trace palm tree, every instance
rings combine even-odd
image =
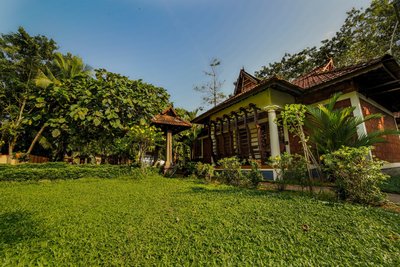
[[[84,64],[82,59],[69,53],[65,55],[58,52],[54,53],[54,59],[50,67],[46,66],[45,71],[39,70],[37,75],[35,79],[35,85],[45,90],[53,89],[49,86],[52,86],[60,88],[65,87],[66,82],[70,80],[82,78],[87,77],[92,74],[92,69],[88,65]],[[35,136],[31,144],[26,153],[28,155],[31,153],[35,145],[39,140],[41,136],[44,131],[48,126],[48,121],[46,121],[41,127]],[[48,93],[47,95],[53,95]]]
[[[92,69],[88,65],[84,64],[82,59],[69,53],[65,55],[58,52],[54,54],[54,58],[53,63],[51,67],[46,67],[45,71],[39,70],[38,74],[35,80],[36,85],[44,89],[53,84],[57,86],[60,86],[67,80],[88,76],[92,73]]]
[[[365,118],[353,116],[354,107],[347,107],[340,109],[335,109],[335,106],[341,94],[339,93],[332,96],[332,97],[326,105],[320,104],[317,106],[307,106],[308,115],[306,121],[306,127],[310,137],[310,141],[315,144],[318,150],[322,154],[329,153],[339,149],[343,146],[355,147],[366,146],[370,146],[377,143],[386,142],[385,135],[400,134],[400,131],[392,130],[387,130],[377,131],[365,134],[358,135],[357,128],[358,126],[367,121],[374,119],[381,118],[382,114],[373,114],[363,117]]]

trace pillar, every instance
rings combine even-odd
[[[278,107],[273,106],[271,107],[267,107],[266,109],[268,113],[269,132],[270,136],[270,140],[271,156],[275,157],[280,155],[280,151],[279,136],[278,126],[275,121],[276,119],[276,108]]]
[[[235,118],[235,129],[236,145],[236,153],[239,158],[241,157],[241,153],[240,140],[239,132],[238,119],[238,115],[237,113],[233,113],[233,114]]]
[[[169,169],[171,167],[172,163],[172,132],[171,130],[167,130],[166,143],[166,160],[164,169]]]
[[[257,131],[257,138],[259,151],[261,163],[263,164],[265,163],[265,159],[262,157],[265,155],[263,146],[262,145],[262,135],[261,128],[258,122],[258,111],[256,105],[255,106],[254,104],[250,106],[253,108],[254,114],[254,120]]]

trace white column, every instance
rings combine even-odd
[[[360,99],[356,92],[354,92],[354,94],[350,96],[350,101],[352,106],[355,107],[353,114],[356,117],[362,117],[360,118],[364,119],[364,117],[361,106]],[[357,132],[359,137],[367,134],[367,131],[365,123],[361,123],[361,124],[357,126]]]
[[[271,108],[269,108],[267,109],[268,113],[269,131],[270,135],[270,140],[271,156],[273,157],[280,156],[280,151],[279,136],[278,127],[275,121],[276,119],[276,113],[275,109]]]

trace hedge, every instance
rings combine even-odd
[[[116,178],[122,176],[131,176],[134,178],[139,175],[139,169],[126,165],[72,165],[60,162],[56,162],[54,163],[30,164],[8,165],[0,165],[0,181],[36,181],[45,179],[49,180],[64,179],[77,179],[86,177],[101,178]]]

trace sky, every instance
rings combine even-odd
[[[219,69],[219,78],[224,81],[223,90],[227,95],[232,93],[234,89],[233,84],[243,66],[248,73],[253,73],[269,63],[280,60],[285,53],[295,53],[308,46],[319,46],[321,40],[332,37],[345,20],[346,14],[352,7],[359,8],[368,6],[370,1],[362,0],[166,0],[0,0],[0,33],[16,32],[21,25],[32,35],[42,34],[54,39],[63,53],[70,52],[83,58],[84,62],[94,68],[102,68],[127,76],[132,79],[141,79],[147,82],[164,88],[168,91],[175,106],[193,110],[201,105],[201,95],[193,90],[194,86],[204,84],[208,80],[204,74],[212,58],[218,58],[221,62]]]

